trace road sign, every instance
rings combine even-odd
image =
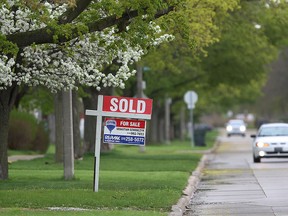
[[[195,103],[196,103],[198,99],[198,95],[193,91],[187,91],[184,96],[184,101],[186,102],[188,109],[194,109],[195,107]]]
[[[105,123],[103,141],[105,143],[117,144],[136,145],[145,145],[146,123],[146,121],[142,120],[135,120],[106,118]]]

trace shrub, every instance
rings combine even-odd
[[[43,123],[39,123],[38,126],[36,136],[32,143],[32,150],[38,151],[42,153],[45,153],[47,150],[49,146],[49,136],[47,132]]]
[[[36,118],[31,114],[24,112],[20,112],[13,109],[10,116],[9,128],[8,139],[8,148],[15,150],[33,150],[43,152],[47,150],[49,143],[48,135],[44,128],[43,124],[38,124]]]

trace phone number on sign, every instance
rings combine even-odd
[[[104,142],[107,143],[117,143],[127,144],[134,145],[132,144],[139,145],[143,145],[145,143],[145,139],[144,137],[128,136],[112,135],[106,135],[108,134],[104,135]]]
[[[132,142],[139,143],[144,143],[144,138],[142,137],[138,137],[128,136],[124,136],[126,137],[121,137],[121,141],[130,142],[128,143]]]

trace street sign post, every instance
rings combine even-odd
[[[195,104],[198,100],[198,96],[196,92],[189,90],[191,91],[187,91],[184,96],[184,101],[186,102],[187,106],[187,107],[190,111],[190,126],[189,130],[191,133],[191,142],[192,148],[194,145],[194,134],[193,129],[194,131],[193,122],[193,109],[195,108]]]
[[[198,100],[198,96],[196,92],[192,91],[187,91],[184,96],[184,101],[186,102],[188,110],[189,109],[193,109],[195,108],[195,104]]]
[[[147,119],[145,120],[151,119],[152,111],[152,105],[153,101],[152,99],[140,98],[119,97],[113,96],[108,96],[98,95],[98,101],[97,110],[86,110],[86,115],[93,116],[97,116],[96,127],[95,152],[94,157],[95,157],[94,168],[94,192],[98,192],[99,182],[99,176],[100,154],[101,139],[102,129],[102,117],[124,118],[135,119]],[[135,125],[139,123],[139,126],[144,124],[140,121],[131,121],[133,120],[127,122]],[[116,128],[117,126],[118,120],[114,122]],[[132,137],[134,141],[138,140],[134,137]],[[142,126],[141,127],[138,129],[142,129]]]

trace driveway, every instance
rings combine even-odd
[[[264,159],[258,164],[254,164],[252,160],[251,145],[252,139],[249,134],[245,138],[241,137],[229,137],[224,136],[220,137],[220,144],[215,153],[208,155],[208,161],[203,171],[200,183],[198,184],[197,189],[190,201],[188,208],[184,215],[203,216],[223,216],[227,215],[236,216],[288,216],[288,159]]]

